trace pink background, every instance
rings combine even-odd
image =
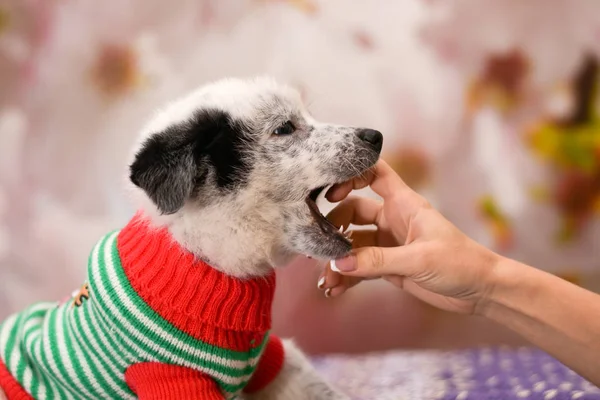
[[[374,127],[385,133],[385,156],[409,182],[469,235],[498,251],[592,287],[599,269],[597,243],[600,226],[596,217],[597,194],[589,176],[597,174],[595,167],[582,178],[579,169],[556,160],[561,147],[545,159],[529,145],[529,127],[542,121],[556,127],[555,119],[572,112],[575,95],[571,84],[587,54],[600,55],[600,3],[593,0],[532,0],[524,3],[507,0],[361,0],[243,0],[102,0],[0,0],[0,318],[36,300],[59,299],[79,286],[84,277],[87,254],[99,236],[122,225],[133,212],[123,190],[127,154],[142,124],[155,107],[205,82],[225,76],[272,75],[301,89],[315,117],[332,122]],[[413,347],[468,346],[483,342],[516,342],[513,336],[478,319],[451,316],[431,309],[379,282],[365,284],[338,300],[324,299],[315,286],[319,268],[300,261],[281,273],[276,312],[276,331],[296,337],[310,351],[357,351],[398,346]],[[580,224],[568,242],[556,240],[566,218],[560,196],[583,196],[587,199],[574,212]],[[593,139],[600,136],[597,117],[584,125]],[[598,111],[597,97],[590,107]]]

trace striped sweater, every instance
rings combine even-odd
[[[233,398],[243,390],[254,391],[261,389],[277,374],[283,362],[283,350],[279,339],[269,335],[271,307],[275,286],[274,274],[263,278],[240,280],[225,275],[202,262],[176,244],[166,229],[152,228],[139,213],[123,230],[103,236],[89,256],[87,281],[80,290],[62,302],[36,304],[19,313],[12,315],[0,325],[0,386],[10,399],[178,399],[197,398],[214,399]]]

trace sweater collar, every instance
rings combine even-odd
[[[271,309],[275,288],[275,272],[265,277],[246,279],[240,279],[229,276],[213,268],[176,243],[166,227],[155,228],[142,213],[138,212],[135,216],[119,233],[117,245],[124,271],[136,293],[160,315],[185,331],[196,331],[206,325],[239,331],[256,332],[265,332],[271,328]]]

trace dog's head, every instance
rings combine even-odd
[[[266,78],[251,80],[224,80],[208,85],[168,106],[146,127],[130,168],[130,180],[149,200],[146,211],[171,227],[174,235],[184,246],[223,268],[240,268],[227,265],[237,259],[261,263],[279,264],[288,261],[290,255],[301,254],[323,259],[333,259],[347,254],[351,248],[350,242],[320,214],[314,201],[324,188],[362,174],[377,162],[382,146],[382,134],[375,130],[334,125],[317,122],[307,112],[297,92]],[[233,258],[232,252],[242,253]]]

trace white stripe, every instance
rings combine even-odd
[[[23,316],[17,325],[15,320],[13,332],[12,334],[16,336],[12,349],[6,349],[10,351],[10,354],[6,361],[10,360],[10,365],[6,365],[11,373],[11,374],[15,374],[17,370],[20,361],[24,360],[21,353],[20,340],[22,336],[22,324],[25,317]]]
[[[111,359],[119,364],[117,368],[120,374],[121,369],[125,369],[129,365],[124,358],[124,349],[122,354],[118,354],[113,348],[113,344],[108,341],[104,336],[104,332],[97,332],[103,345],[103,348],[108,350]],[[100,326],[99,317],[96,316],[96,308],[95,306],[89,310],[89,315],[92,321],[96,326]],[[84,326],[84,330],[87,334],[91,335],[90,327],[87,325],[87,320],[83,319]],[[103,350],[100,354],[105,354]],[[111,334],[109,330],[109,334]]]
[[[0,358],[4,360],[5,356],[7,343],[9,339],[10,330],[11,330],[17,318],[18,314],[13,314],[6,319],[3,323],[1,327],[0,334]]]
[[[61,359],[58,362],[62,361],[62,365],[69,375],[69,382],[71,386],[75,385],[78,393],[83,394],[88,398],[95,398],[92,393],[81,381],[79,374],[80,372],[75,370],[75,367],[72,359],[69,353],[69,350],[66,345],[67,340],[65,336],[64,321],[65,320],[66,308],[61,308],[57,313],[57,317],[55,321],[56,345]]]
[[[92,274],[96,284],[97,293],[101,297],[108,307],[112,317],[120,321],[127,332],[121,332],[121,339],[137,350],[139,354],[143,356],[146,361],[159,361],[155,354],[150,354],[144,351],[132,342],[128,336],[133,335],[138,336],[159,354],[170,359],[174,363],[196,369],[206,373],[230,385],[237,385],[250,379],[251,374],[235,377],[223,374],[210,368],[205,368],[197,364],[189,362],[175,354],[169,352],[155,343],[151,342],[145,337],[122,315],[120,310],[112,302],[105,287],[101,283],[101,279],[99,275],[99,251],[94,248],[95,252],[92,256]],[[249,364],[255,365],[261,356],[254,357],[248,362],[226,359],[203,351],[192,349],[188,346],[160,328],[160,327],[144,316],[128,297],[124,296],[120,300],[121,306],[129,309],[137,315],[142,323],[151,330],[153,330],[164,340],[173,342],[192,357],[202,359],[207,359],[228,367],[242,368]],[[111,250],[118,233],[113,233],[106,242],[104,249],[105,263],[104,267],[107,272],[109,280],[118,285],[118,280],[112,260]],[[115,292],[125,293],[123,287],[117,286]],[[104,314],[106,310],[98,306],[97,311]],[[110,318],[105,313],[105,318]]]
[[[25,389],[29,391],[30,390],[33,376],[31,369],[28,365],[25,370],[23,375],[22,384]]]
[[[43,340],[39,340],[34,348],[34,354],[37,360],[37,364],[40,376],[42,373],[47,378],[46,380],[50,383],[46,385],[44,380],[39,376],[38,377],[39,387],[38,392],[38,396],[34,396],[35,398],[44,399],[47,397],[51,399],[55,399],[57,398],[62,399],[64,398],[61,391],[57,389],[54,385],[58,384],[52,380],[50,372],[45,369],[41,354],[43,350]],[[47,323],[43,325],[47,327]],[[73,397],[66,397],[70,399]]]
[[[46,355],[49,365],[51,369],[46,375],[46,377],[51,379],[54,378],[56,383],[61,382],[62,384],[60,389],[66,394],[72,396],[70,382],[66,380],[62,373],[59,369],[53,353],[50,346],[50,342],[46,336],[45,340],[42,340],[44,346],[43,350]],[[45,332],[53,331],[53,333],[56,329],[54,326],[50,327],[49,325],[50,317],[44,322],[44,328]],[[59,309],[55,311],[57,314],[57,321],[64,310],[63,309]],[[61,392],[59,389],[59,393]]]
[[[102,389],[96,381],[91,370],[88,366],[86,362],[93,363],[96,368],[101,374],[105,380],[116,393],[118,393],[121,399],[135,399],[132,395],[124,391],[116,384],[114,379],[109,374],[104,366],[101,362],[96,362],[91,351],[89,351],[89,356],[87,359],[81,354],[79,343],[76,347],[76,351],[81,364],[85,368],[89,371],[88,377],[98,390],[106,396],[107,395]],[[108,361],[105,355],[97,346],[93,336],[88,336],[91,340],[86,340],[82,337],[80,332],[71,325],[69,331],[75,335],[77,335],[80,343],[83,343],[88,346],[93,346],[94,348],[108,364],[117,377],[122,376],[122,375],[111,362]],[[82,328],[85,322],[80,314],[79,318],[82,326]],[[71,336],[73,342],[78,343],[75,337]],[[89,312],[89,307],[88,310],[81,310],[84,312]],[[73,325],[76,322],[72,321]]]
[[[258,355],[247,361],[233,360],[226,358],[217,356],[199,349],[194,349],[171,334],[163,329],[153,321],[144,315],[140,309],[134,304],[130,298],[126,296],[122,296],[119,300],[124,307],[130,310],[137,316],[139,321],[150,330],[159,335],[162,339],[175,345],[178,349],[182,349],[191,357],[199,357],[204,359],[208,359],[214,362],[227,367],[239,369],[245,368],[248,364],[255,365],[261,357]],[[115,267],[112,261],[112,249],[117,233],[114,233],[105,244],[104,253],[106,263],[104,267],[108,275],[109,281],[115,283],[115,291],[118,293],[126,293],[125,288],[120,284]],[[114,304],[108,295],[104,295],[104,300],[111,308],[117,310]],[[134,329],[123,316],[119,312],[118,319],[122,321]],[[101,283],[99,275],[96,275],[97,281],[104,290],[106,290]],[[93,274],[98,274],[98,268],[94,268]]]
[[[35,378],[38,382],[37,390],[34,393],[33,388],[29,389],[33,398],[39,400],[45,400],[47,397],[48,392],[52,389],[47,389],[41,378],[40,374],[40,370],[38,369],[36,373],[36,377]],[[56,397],[53,391],[52,395],[52,399]]]
[[[40,338],[41,334],[41,330],[37,330],[28,336],[26,341],[24,344],[25,348],[30,352],[36,339]]]
[[[75,355],[81,366],[83,372],[91,383],[93,389],[104,397],[108,394],[101,388],[99,384],[96,380],[89,366],[90,363],[94,363],[95,367],[99,369],[97,364],[93,360],[93,358],[91,354],[86,358],[81,351],[80,345],[74,335],[72,327],[68,326],[66,333],[71,341]],[[87,389],[87,386],[83,382],[81,378],[79,378],[79,382]],[[106,380],[106,371],[102,372],[100,372]],[[111,379],[107,379],[108,383],[113,387]]]
[[[44,315],[39,317],[33,318],[25,318],[27,319],[25,323],[23,324],[22,333],[22,337],[26,336],[26,334],[33,330],[39,331],[41,327],[42,324],[41,324],[44,319]]]
[[[10,371],[14,373],[17,371],[19,362],[27,363],[26,359],[23,355],[21,349],[22,344],[26,350],[26,354],[29,354],[29,347],[28,345],[33,339],[41,334],[41,322],[43,321],[45,314],[35,317],[31,317],[32,314],[42,310],[46,310],[51,303],[40,303],[35,305],[34,305],[24,311],[24,322],[18,332],[18,336],[16,344],[11,355],[11,364]],[[30,388],[32,377],[31,366],[26,365],[23,374],[24,374],[21,380],[23,387],[29,390]],[[19,343],[19,341],[22,341],[28,333],[27,341]]]
[[[42,309],[42,307],[38,307],[36,308],[32,308],[27,311],[29,315],[26,317],[26,321],[23,327],[21,338],[24,339],[27,337],[24,343],[25,348],[29,348],[31,343],[35,337],[37,337],[41,334],[42,330],[43,322],[46,316],[46,314],[41,315],[33,318],[29,316],[34,312],[38,311]],[[47,310],[47,305],[49,304],[44,304],[43,308]]]

